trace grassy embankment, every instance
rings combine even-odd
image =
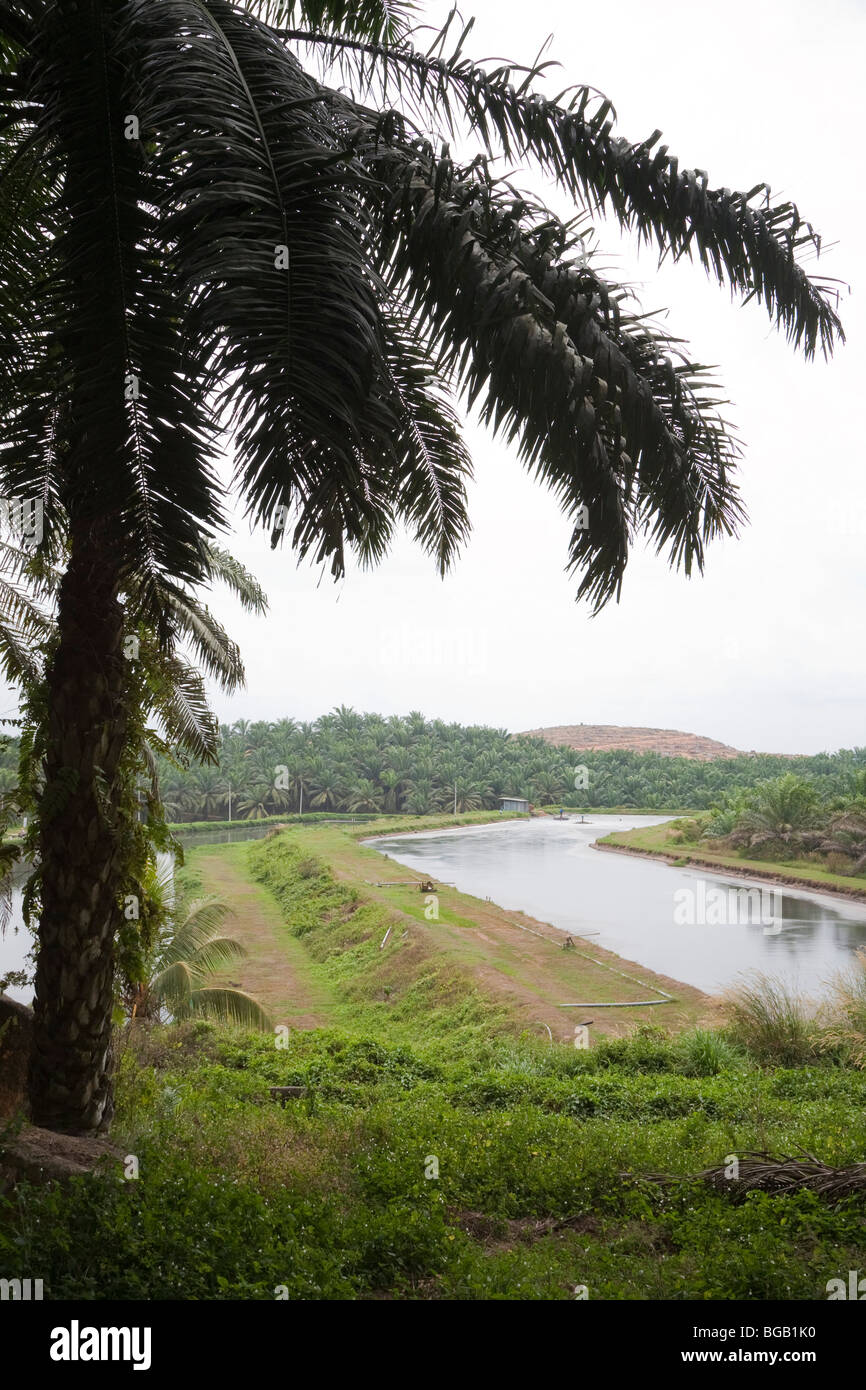
[[[245,1035],[200,1024],[142,1032],[122,1045],[114,1138],[141,1163],[138,1181],[91,1178],[49,1193],[20,1189],[0,1226],[0,1264],[8,1277],[38,1269],[48,1297],[273,1298],[280,1287],[292,1298],[571,1299],[585,1285],[590,1299],[824,1298],[828,1281],[866,1263],[862,1199],[831,1208],[812,1195],[738,1197],[694,1181],[662,1189],[640,1174],[692,1174],[750,1149],[806,1149],[838,1165],[859,1161],[866,1145],[866,1077],[840,1052],[798,1054],[799,1066],[763,1068],[735,1037],[692,1027],[672,1036],[648,1028],[628,1039],[601,1038],[589,1051],[537,1039],[506,992],[490,988],[449,943],[458,931],[493,936],[494,925],[459,927],[468,904],[441,894],[439,923],[425,921],[417,889],[376,890],[361,881],[384,863],[335,828],[283,832],[271,841],[194,852],[189,872],[227,894],[260,935],[262,977],[282,969],[289,1038]],[[268,1098],[271,1085],[306,1085],[307,1095],[281,1109]]]
[[[248,962],[238,966],[233,977],[282,1019],[291,1003],[282,997],[279,973],[274,969],[274,933],[251,931],[250,916],[235,899],[245,863],[251,862],[281,906],[288,924],[279,936],[283,944],[293,939],[299,918],[316,909],[320,894],[339,901],[339,912],[351,918],[351,945],[359,929],[364,931],[364,947],[350,950],[342,940],[327,961],[309,960],[305,975],[333,992],[342,1023],[379,1025],[377,1015],[385,1010],[391,1020],[404,1019],[412,1031],[423,1008],[413,991],[419,979],[450,981],[446,992],[480,996],[489,1012],[504,1016],[510,1029],[562,1040],[572,1038],[574,1025],[585,1020],[561,1004],[671,998],[648,1008],[595,1010],[593,1033],[623,1033],[656,1013],[676,1029],[711,1015],[713,1004],[700,992],[606,952],[590,939],[577,939],[575,949],[563,950],[564,935],[553,926],[437,883],[434,895],[419,891],[420,874],[357,841],[371,834],[391,834],[401,823],[381,820],[372,827],[317,827],[283,832],[279,839],[257,844],[195,848],[188,856],[189,866],[201,874],[206,888],[227,898],[237,908],[240,933],[251,954]],[[302,852],[309,860],[309,874],[291,894],[273,873],[288,850]],[[454,822],[445,817],[429,817],[419,828],[439,828]],[[474,813],[458,818],[470,825],[485,813]]]
[[[866,900],[866,877],[847,875],[831,872],[812,862],[794,859],[777,861],[749,859],[740,855],[715,851],[703,841],[696,843],[684,838],[682,825],[675,820],[664,824],[612,833],[599,840],[598,845],[662,858],[669,862],[728,871],[743,876],[762,878],[805,888],[838,893]]]

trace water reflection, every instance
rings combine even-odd
[[[612,830],[659,823],[668,817],[590,817],[587,821],[542,819],[369,842],[399,861],[469,893],[527,913],[571,933],[591,932],[601,945],[657,971],[716,994],[744,971],[756,969],[778,976],[807,993],[818,996],[833,973],[850,965],[853,952],[866,946],[866,904],[787,888],[775,889],[772,925],[732,913],[721,922],[710,913],[677,920],[677,903],[691,892],[696,902],[768,887],[766,883],[670,866],[661,862],[601,852],[592,848],[592,842]]]

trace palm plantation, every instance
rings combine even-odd
[[[502,796],[519,795],[538,805],[709,810],[713,806],[713,833],[728,834],[753,800],[765,816],[781,809],[783,823],[799,812],[834,813],[862,798],[866,768],[866,747],[798,758],[756,753],[711,762],[623,750],[577,751],[503,729],[449,723],[414,711],[401,718],[338,708],[303,727],[290,719],[251,724],[243,720],[220,727],[219,766],[194,766],[185,771],[161,756],[156,762],[169,820],[181,822],[226,821],[229,817],[228,788],[232,788],[231,820],[318,814],[405,813],[422,815],[453,809],[456,781],[459,810],[498,809]],[[578,766],[586,767],[586,779],[574,777]]]
[[[737,453],[706,372],[584,255],[591,216],[604,213],[667,256],[696,256],[711,277],[765,306],[772,322],[807,356],[830,352],[842,334],[829,289],[797,263],[820,242],[792,203],[772,204],[764,184],[745,194],[711,188],[705,175],[682,169],[655,136],[634,144],[613,134],[612,106],[586,87],[544,97],[542,70],[470,63],[455,33],[419,52],[408,37],[408,4],[246,3],[235,0],[0,0],[0,316],[0,470],[6,495],[44,500],[46,549],[61,532],[69,549],[38,717],[44,769],[39,819],[40,937],[31,1104],[36,1123],[88,1134],[110,1117],[109,1047],[116,917],[129,875],[130,757],[137,708],[124,655],[124,594],[139,594],[141,618],[167,651],[177,636],[173,596],[206,580],[208,545],[225,521],[216,459],[230,441],[239,498],[274,540],[343,574],[347,552],[379,562],[397,526],[406,524],[444,571],[468,532],[464,486],[471,470],[454,402],[470,403],[552,493],[574,525],[566,565],[596,608],[619,593],[632,541],[644,532],[673,565],[693,573],[713,537],[734,531],[742,513],[732,475]],[[575,200],[577,219],[566,223],[495,175],[488,159],[533,163]],[[456,130],[478,157],[453,158],[444,141]],[[352,793],[359,808],[375,800],[374,771]],[[290,775],[306,797],[311,773],[302,757]]]

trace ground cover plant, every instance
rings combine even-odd
[[[379,911],[307,851],[300,831],[249,847],[252,871],[268,879],[289,931],[333,985],[353,979],[329,1027],[264,1036],[195,1020],[176,1025],[134,1025],[121,1034],[114,1141],[137,1160],[138,1178],[124,1181],[117,1170],[49,1189],[19,1185],[2,1199],[0,1247],[4,1269],[39,1269],[52,1297],[322,1299],[826,1299],[828,1282],[866,1263],[863,1190],[832,1202],[809,1190],[780,1194],[709,1183],[696,1175],[750,1153],[813,1154],[832,1167],[857,1165],[866,1147],[866,1074],[856,1050],[837,1035],[782,1060],[767,1057],[767,1025],[757,1042],[734,1010],[728,1026],[675,1032],[648,1026],[583,1050],[522,1035],[507,1012],[448,973],[427,970],[400,982],[390,1003],[373,973],[387,968],[377,949],[359,971],[363,933],[380,931]],[[305,1088],[281,1107],[269,1092],[278,1086]]]

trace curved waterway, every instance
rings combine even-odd
[[[851,965],[855,950],[866,947],[866,903],[752,881],[593,849],[592,842],[610,832],[657,824],[670,816],[588,816],[586,820],[542,818],[366,841],[380,852],[440,882],[452,884],[464,892],[528,914],[572,934],[583,935],[626,958],[712,994],[722,991],[744,973],[757,970],[785,981],[810,996],[819,997],[832,975]]]

